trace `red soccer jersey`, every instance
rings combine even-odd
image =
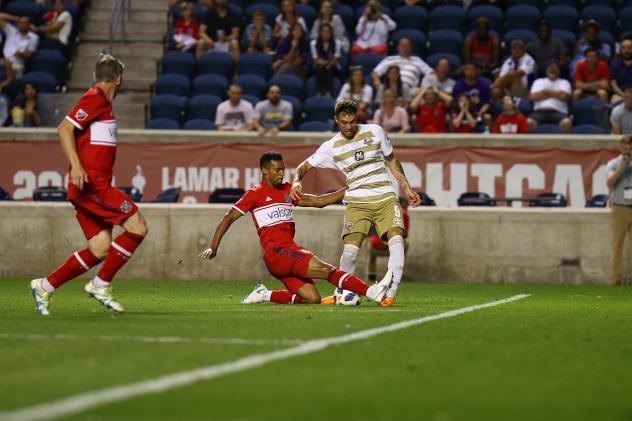
[[[293,216],[293,203],[290,197],[290,192],[292,187],[290,183],[283,183],[277,188],[272,188],[262,183],[245,193],[237,202],[233,207],[243,214],[250,211],[259,236],[261,245],[264,249],[274,245],[281,245],[294,242],[295,226]]]
[[[507,116],[503,114],[499,115],[496,121],[493,129],[493,133],[513,134],[518,133],[528,133],[528,125],[526,119],[523,114],[519,114],[511,116]]]
[[[587,83],[600,80],[609,80],[609,73],[608,64],[602,60],[598,60],[597,65],[593,70],[589,68],[587,60],[583,60],[577,63],[575,71],[575,80]]]

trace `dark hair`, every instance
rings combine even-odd
[[[584,54],[586,56],[589,54],[587,53],[593,52],[597,54],[599,54],[599,53],[598,49],[592,46],[590,46],[585,49]]]
[[[403,86],[401,76],[401,72],[399,66],[395,65],[391,65],[383,75],[382,78],[382,82],[385,87],[390,87],[389,84],[388,73],[392,70],[390,69],[396,68],[398,71],[398,75],[397,84],[396,88],[395,93],[398,98],[403,96]]]
[[[327,23],[322,23],[319,27],[317,40],[316,43],[316,48],[318,56],[322,58],[330,59],[334,56],[335,52],[335,40],[333,28],[331,24]],[[331,34],[331,40],[330,38],[326,51],[325,49],[323,40],[320,33],[323,27],[329,27]]]
[[[632,143],[632,135],[626,135],[621,138],[620,142],[631,143]]]
[[[342,113],[356,115],[358,111],[358,104],[353,100],[351,99],[337,100],[334,111],[334,115],[337,117]]]
[[[280,153],[273,151],[268,151],[263,154],[260,159],[260,168],[264,168],[265,167],[272,161],[282,161],[283,159],[282,155]]]

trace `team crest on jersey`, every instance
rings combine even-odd
[[[348,222],[344,224],[344,229],[348,231],[349,231],[353,228],[353,224],[352,222]]]
[[[123,213],[128,213],[130,210],[131,212],[132,207],[131,203],[128,201],[126,200],[121,203],[120,208]]]
[[[364,139],[363,143],[368,146],[371,145],[374,139],[372,137],[368,137],[370,138]]]
[[[86,119],[88,117],[88,113],[83,110],[84,109],[80,109],[76,112],[75,117],[78,121],[82,121]]]
[[[292,203],[292,200],[289,194],[286,194],[284,197],[284,198],[287,204],[288,203]]]
[[[354,157],[356,161],[360,161],[364,160],[365,156],[363,151],[356,151],[354,155]]]

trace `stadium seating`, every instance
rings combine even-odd
[[[603,208],[607,207],[609,198],[608,195],[604,194],[597,194],[592,197],[588,202],[587,200],[585,207],[588,208]]]
[[[308,121],[310,122],[305,122],[301,124],[298,128],[299,131],[314,132],[321,132],[332,131],[332,125],[319,121]]]
[[[476,20],[480,17],[487,17],[490,22],[490,29],[497,31],[501,31],[504,25],[503,17],[503,13],[501,9],[497,6],[489,5],[477,5],[470,8],[467,15],[468,23],[468,28],[473,31],[476,27]]]
[[[430,14],[430,30],[462,28],[464,25],[466,16],[463,8],[455,5],[440,5],[433,9]]]
[[[421,198],[421,202],[420,206],[436,206],[436,204],[434,200],[424,192],[419,192],[420,198]]]
[[[131,186],[119,186],[118,188],[129,196],[134,202],[138,203],[142,201],[142,194],[138,188]]]
[[[567,201],[564,195],[559,193],[542,193],[537,195],[535,199],[529,201],[529,207],[567,207]]]
[[[157,199],[152,202],[159,203],[175,203],[178,201],[181,191],[181,187],[173,187],[165,190],[158,195]]]
[[[587,124],[596,125],[601,125],[605,110],[606,104],[604,101],[594,98],[585,98],[577,101],[572,108],[573,120],[574,125],[583,125]]]
[[[167,94],[163,95],[158,95],[151,99],[150,106],[150,119],[171,119],[179,124],[182,118],[184,112],[186,100],[182,97]]]
[[[66,59],[61,51],[54,49],[40,49],[35,52],[29,61],[28,64],[29,71],[34,72],[43,72],[52,74],[57,82],[62,82],[66,68]]]
[[[317,90],[316,77],[314,76],[307,80],[305,87],[307,97],[316,96],[317,94]],[[332,83],[333,87],[332,86],[333,91],[332,93],[333,97],[337,97],[341,89],[342,84],[338,78],[334,78]]]
[[[226,77],[216,74],[205,74],[196,77],[193,81],[193,95],[201,95],[199,94],[213,95],[224,99],[227,97],[228,83]]]
[[[585,21],[592,19],[596,20],[602,31],[614,32],[616,28],[617,15],[614,9],[609,6],[601,4],[593,4],[585,7],[582,11],[582,19]]]
[[[161,74],[177,74],[185,76],[189,79],[192,75],[195,68],[195,58],[191,53],[179,51],[167,51],[160,60],[161,66]]]
[[[277,85],[280,87],[282,95],[289,95],[297,98],[301,98],[304,94],[304,84],[303,79],[297,76],[291,75],[281,75],[273,77],[269,82],[269,85]]]
[[[215,130],[216,127],[213,121],[205,119],[191,119],[186,122],[183,126],[183,130]]]
[[[567,52],[570,52],[574,51],[576,41],[576,37],[574,33],[566,30],[554,29],[551,33],[552,37],[559,39],[563,42],[566,48]]]
[[[242,94],[241,97],[244,100],[250,103],[253,107],[261,100],[259,96],[255,96],[250,94]]]
[[[424,31],[426,30],[428,19],[428,14],[425,8],[417,5],[408,6],[404,5],[397,8],[391,17],[397,24],[397,29],[414,29]]]
[[[252,16],[254,12],[259,11],[265,15],[266,19],[266,24],[273,28],[274,26],[276,16],[281,12],[278,6],[277,7],[278,1],[277,4],[256,3],[251,5],[247,7],[246,12],[247,17],[249,22],[253,21],[252,20]]]
[[[620,25],[620,32],[625,36],[632,32],[632,5],[626,6],[619,11]]]
[[[458,206],[496,206],[496,202],[486,193],[482,192],[466,192],[461,194],[457,201]]]
[[[565,131],[557,125],[549,124],[541,124],[534,128],[531,132],[533,134],[565,134]]]
[[[213,203],[234,204],[245,194],[245,190],[240,188],[218,188],[209,195],[208,203]]]
[[[457,71],[461,66],[461,60],[459,56],[454,54],[446,53],[436,53],[431,55],[426,58],[426,63],[430,66],[434,68],[440,59],[444,58],[448,60],[450,64],[450,74],[453,78]]]
[[[513,30],[519,29],[523,29],[532,31],[536,31],[541,20],[541,12],[536,6],[522,4],[513,6],[508,9],[506,15],[506,21],[507,27]]]
[[[234,65],[233,59],[229,53],[219,52],[206,52],[201,55],[197,65],[197,72],[199,75],[206,74],[217,74],[226,78],[230,78]]]
[[[513,40],[520,39],[526,44],[537,39],[537,34],[533,31],[522,29],[518,29],[509,31],[504,35],[503,39],[504,45],[505,43],[505,48],[509,49]]]
[[[216,109],[222,101],[222,99],[214,95],[204,95],[197,95],[190,98],[187,105],[187,120],[202,119],[213,121],[215,121]]]
[[[319,121],[328,123],[333,120],[333,111],[335,103],[335,100],[329,97],[321,96],[307,98],[304,104],[305,121]]]
[[[355,13],[352,7],[346,4],[343,4],[336,2],[333,9],[334,13],[339,15],[343,22],[348,33],[355,34],[355,28],[356,24],[355,19]]]
[[[374,68],[387,56],[369,53],[368,53],[357,56],[353,57],[351,64],[355,66],[357,65],[362,66],[365,76],[369,76]]]
[[[33,191],[33,197],[32,195],[34,201],[49,201],[61,202],[66,201],[67,197],[67,191],[62,187],[39,187]]]
[[[287,101],[291,103],[293,108],[293,116],[292,123],[294,127],[297,127],[300,123],[302,115],[302,103],[300,99],[294,96],[282,94],[282,99]],[[285,129],[289,131],[289,128]]]
[[[314,22],[318,16],[316,9],[312,6],[307,4],[299,3],[296,4],[298,14],[303,17],[306,23],[308,29],[312,28]]]
[[[240,55],[238,66],[238,73],[241,75],[257,75],[266,80],[269,78],[272,72],[272,58],[269,54],[258,52],[252,52],[250,53],[244,53]]]
[[[410,39],[412,46],[412,51],[414,55],[420,56],[425,54],[426,46],[426,37],[424,33],[418,30],[414,29],[402,29],[398,30],[391,34],[391,51],[394,55],[397,50],[397,46],[401,38],[406,38]]]
[[[13,1],[8,4],[6,8],[6,13],[16,16],[28,16],[31,22],[35,25],[39,25],[43,23],[43,12],[41,6],[34,1]]]
[[[520,100],[518,104],[518,108],[520,112],[521,113],[526,116],[527,116],[532,113],[534,103],[528,100]]]
[[[156,118],[148,121],[145,125],[145,129],[154,130],[176,130],[180,128],[180,124],[176,121],[171,119],[163,118]]]
[[[552,29],[560,29],[575,32],[579,18],[579,15],[576,9],[570,6],[560,5],[554,5],[546,8],[543,16],[549,23]]]
[[[1,187],[0,188],[0,201],[6,201],[11,200],[11,194]]]
[[[39,93],[51,93],[57,91],[57,83],[54,75],[48,72],[38,71],[33,71],[25,74],[22,80],[23,84],[31,83],[36,87]]]
[[[266,87],[266,82],[264,78],[260,76],[253,74],[245,74],[236,76],[232,82],[242,87],[243,94],[248,95],[252,95],[260,99],[262,98],[265,93]]]
[[[190,82],[188,77],[178,74],[163,74],[157,78],[154,86],[154,90],[157,95],[170,94],[180,96],[188,96],[190,91]]]
[[[440,29],[429,33],[429,42],[430,46],[428,52],[430,55],[440,53],[448,53],[460,56],[463,46],[463,37],[460,32],[450,29]]]
[[[605,130],[600,126],[589,124],[580,124],[582,125],[577,125],[572,128],[571,133],[574,134],[606,134]]]

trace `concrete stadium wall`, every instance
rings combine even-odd
[[[431,282],[516,282],[596,284],[608,283],[610,269],[610,230],[608,210],[532,209],[493,208],[474,209],[421,208],[411,210],[410,246],[405,271],[405,278]],[[229,207],[221,205],[180,205],[140,204],[141,209],[149,224],[149,237],[119,276],[153,279],[233,280],[244,279],[267,281],[271,279],[261,259],[262,252],[249,214],[237,221],[229,231],[222,244],[217,259],[212,262],[199,260],[196,255],[207,246],[218,222]],[[0,277],[13,276],[33,277],[44,276],[66,259],[71,252],[83,246],[84,240],[70,204],[0,202]],[[330,263],[337,264],[342,248],[340,236],[343,218],[343,207],[334,206],[324,209],[296,209],[297,232],[296,240]],[[359,259],[358,276],[366,276],[366,250],[364,246]],[[380,259],[380,269],[384,270],[386,259]]]

